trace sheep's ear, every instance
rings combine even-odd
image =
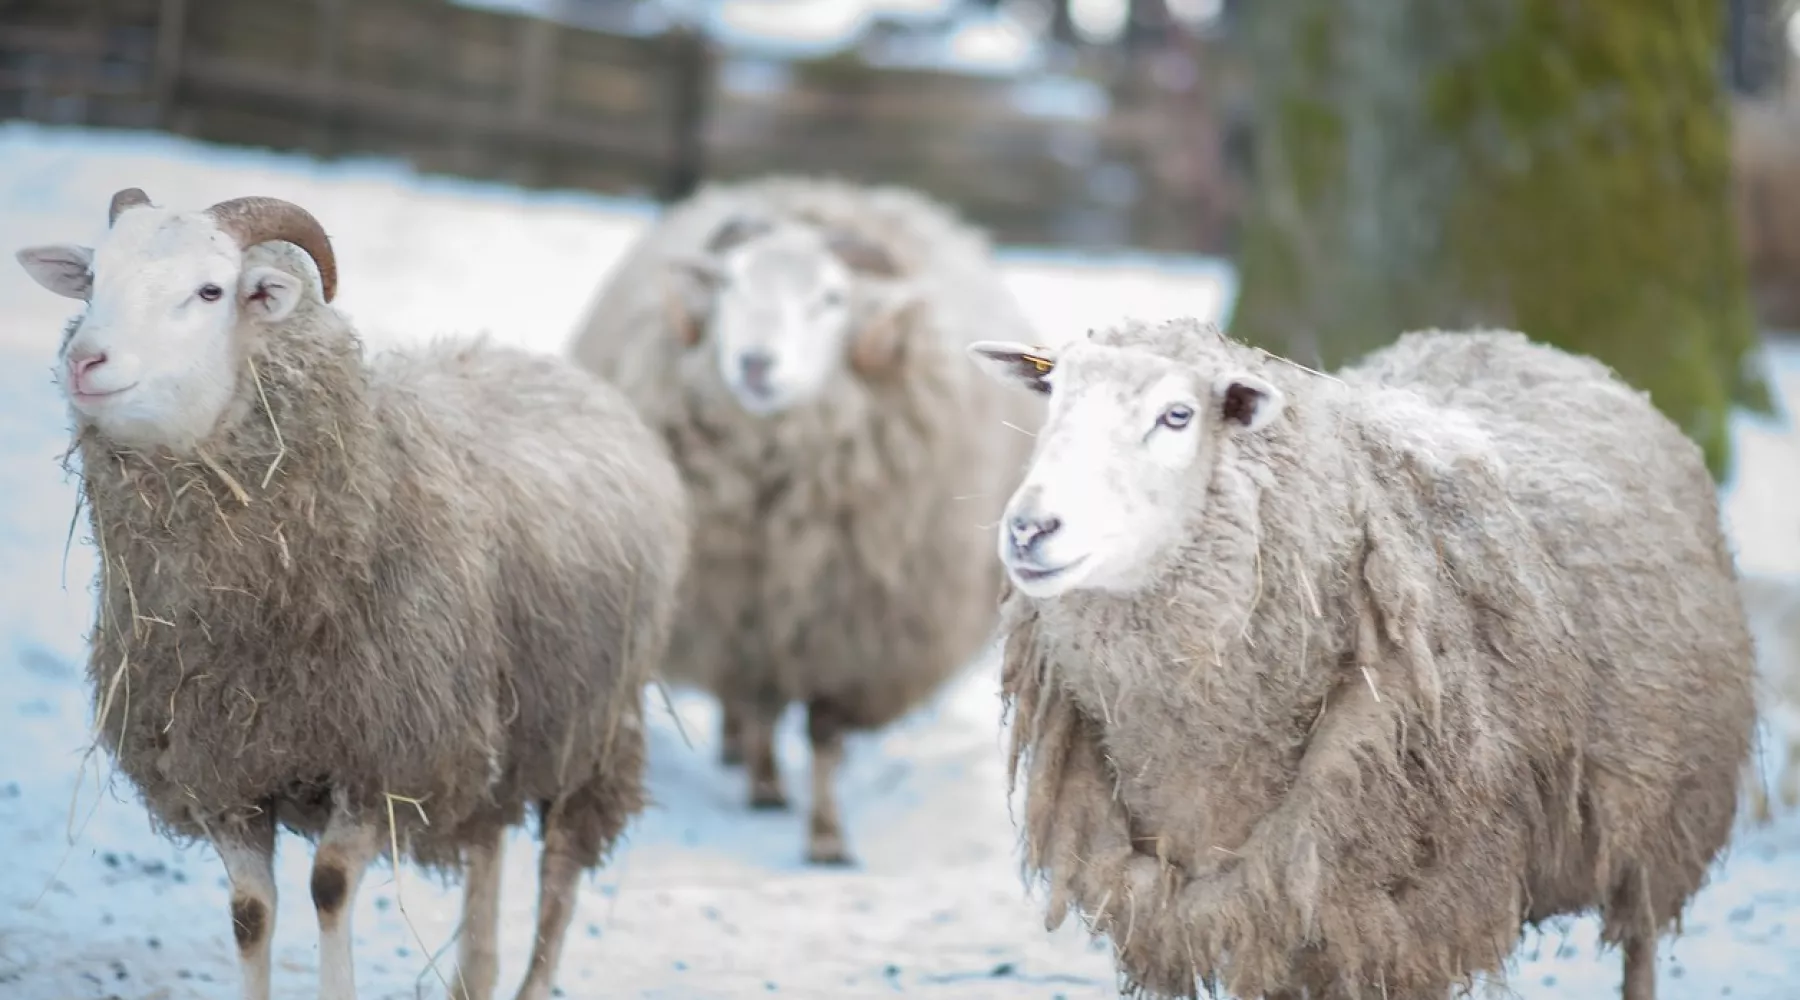
[[[1285,398],[1282,392],[1270,382],[1249,373],[1237,373],[1220,376],[1214,384],[1214,397],[1222,423],[1230,430],[1248,432],[1258,431],[1268,426],[1281,415],[1285,406]]]
[[[1056,361],[1054,353],[1047,349],[1015,342],[999,341],[977,341],[968,345],[968,351],[981,369],[991,377],[1005,384],[1022,386],[1037,393],[1049,395],[1051,388],[1046,378],[1054,369]]]
[[[280,322],[292,314],[298,305],[303,292],[303,284],[298,277],[276,268],[265,266],[246,268],[240,279],[239,295],[244,314],[255,321],[267,324]]]
[[[84,301],[89,300],[92,292],[92,249],[84,246],[61,244],[29,247],[17,251],[16,257],[27,273],[43,287],[59,295]]]
[[[881,378],[897,369],[904,354],[909,331],[920,322],[925,300],[919,289],[910,282],[866,282],[860,292],[860,315],[849,346],[849,358],[852,369],[865,378]]]
[[[664,305],[666,322],[683,346],[692,347],[702,339],[712,296],[722,278],[722,273],[715,262],[707,258],[683,256],[671,259],[669,269],[664,277]]]
[[[898,278],[902,272],[898,263],[888,249],[879,243],[847,231],[834,229],[826,233],[827,246],[848,268],[860,274],[882,278]]]

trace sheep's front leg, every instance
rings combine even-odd
[[[230,883],[230,906],[234,936],[239,952],[242,977],[242,995],[245,1000],[268,1000],[271,988],[271,944],[276,912],[276,889],[273,867],[275,828],[272,806],[266,808],[237,831],[213,837],[213,844],[226,870]]]
[[[784,704],[775,699],[759,698],[747,704],[742,741],[749,771],[751,808],[759,810],[785,810],[788,805],[776,758],[776,729]]]
[[[1622,1000],[1655,1000],[1655,959],[1657,948],[1655,939],[1636,937],[1625,942],[1623,962]]]
[[[560,809],[546,809],[540,869],[537,931],[526,978],[517,996],[517,1000],[549,1000],[568,928],[573,918],[579,877],[583,864],[576,836],[562,817]]]
[[[465,892],[459,942],[457,974],[451,993],[451,1000],[490,1000],[497,980],[497,930],[501,884],[501,860],[503,856],[505,829],[495,830],[487,843],[469,847],[466,853]]]
[[[848,865],[851,861],[843,836],[835,793],[836,776],[844,758],[844,727],[842,718],[828,702],[814,701],[808,705],[808,730],[812,763],[812,793],[807,860],[813,864]]]
[[[353,907],[362,878],[379,851],[379,828],[373,823],[352,816],[340,800],[336,806],[315,854],[310,886],[320,928],[319,1000],[355,1000],[351,928]]]

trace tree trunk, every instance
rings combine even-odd
[[[1727,416],[1732,402],[1768,411],[1767,389],[1744,362],[1757,343],[1729,198],[1729,126],[1718,68],[1724,22],[1721,0],[1638,0],[1614,5],[1545,0],[1257,0],[1244,11],[1257,95],[1256,173],[1240,265],[1242,278],[1233,334],[1311,364],[1336,367],[1412,329],[1502,326],[1604,361],[1641,389],[1701,446],[1716,477],[1729,467]]]

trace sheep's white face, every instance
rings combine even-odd
[[[909,310],[923,302],[918,290],[883,244],[830,226],[739,212],[722,218],[696,256],[677,254],[670,262],[682,288],[674,297],[680,328],[690,348],[700,344],[711,367],[745,412],[767,417],[815,401],[838,379],[850,373],[873,379],[893,371],[904,352]]]
[[[298,302],[301,286],[296,277],[266,266],[245,269],[243,253],[233,239],[205,214],[142,206],[123,211],[97,249],[65,244],[19,250],[17,258],[34,279],[53,292],[88,302],[86,310],[70,327],[59,354],[58,383],[78,419],[122,446],[187,452],[211,433],[233,398],[242,354],[234,334],[241,314],[269,323],[287,316]]]
[[[787,225],[721,255],[715,276],[710,325],[715,360],[722,380],[745,410],[761,417],[814,399],[841,369],[851,331],[853,274],[829,249],[823,236],[810,228]]]
[[[1054,356],[1043,349],[1015,343],[978,342],[969,349],[981,366],[997,379],[1050,395],[1045,423],[1040,429],[1031,467],[1008,502],[998,530],[998,554],[1016,588],[1031,598],[1046,599],[1084,589],[1129,594],[1153,585],[1210,477],[1210,467],[1223,435],[1257,433],[1279,417],[1285,401],[1277,387],[1249,372],[1206,373],[1146,351],[1079,341]]]

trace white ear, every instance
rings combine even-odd
[[[1246,373],[1221,375],[1214,383],[1214,396],[1222,422],[1232,431],[1255,432],[1266,427],[1281,415],[1285,406],[1285,398],[1281,391],[1271,383],[1257,376]]]
[[[261,323],[276,323],[290,316],[299,303],[303,287],[299,278],[273,267],[260,266],[247,269],[240,279],[240,295],[245,315]]]
[[[1050,394],[1051,386],[1045,379],[1055,367],[1055,356],[1050,350],[1020,343],[1004,341],[977,341],[969,344],[967,349],[981,370],[1003,384],[1018,386],[1043,394]]]
[[[91,297],[93,249],[77,245],[61,244],[30,247],[17,251],[16,258],[31,277],[46,289],[63,296],[86,301]]]

